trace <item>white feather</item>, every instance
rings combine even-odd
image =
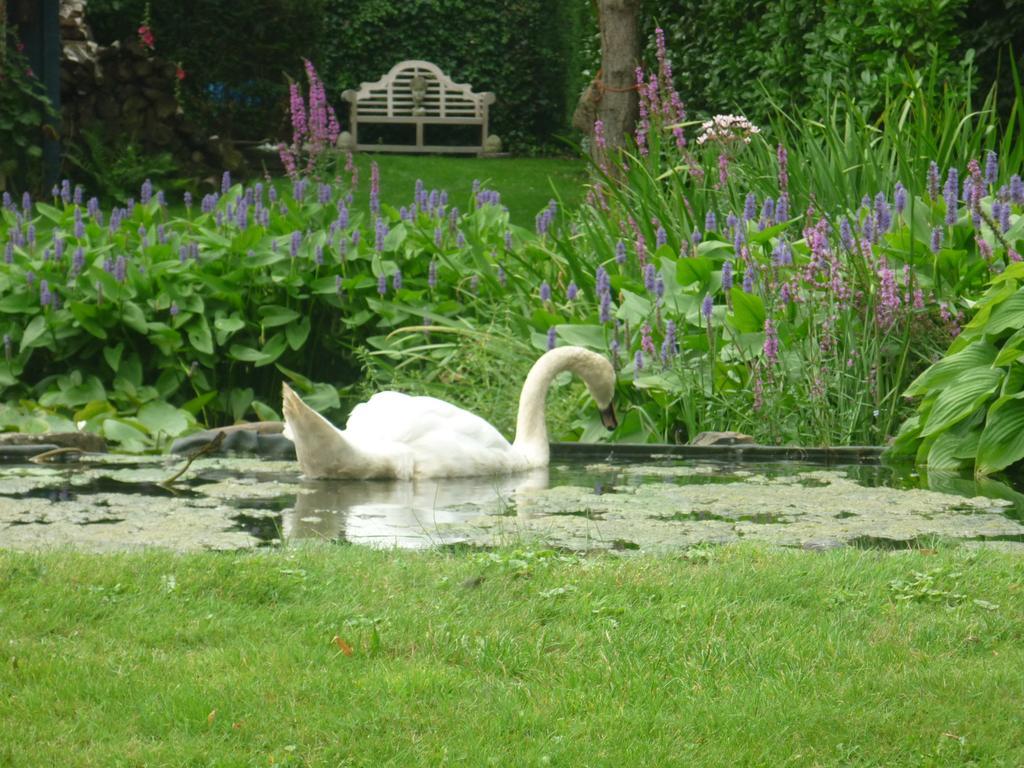
[[[610,403],[616,375],[607,359],[579,347],[562,347],[544,354],[535,364],[523,385],[515,443],[510,443],[493,426],[475,414],[436,398],[381,391],[352,410],[345,430],[339,430],[303,403],[287,385],[283,386],[283,408],[286,424],[285,434],[294,442],[302,473],[311,478],[370,478],[457,477],[518,472],[548,464],[548,446],[544,415],[544,399],[552,378],[563,370],[572,370],[583,378],[603,408]]]

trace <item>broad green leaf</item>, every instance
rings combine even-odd
[[[1024,458],[1024,394],[1018,394],[1001,397],[989,409],[987,419],[978,445],[975,469],[976,474],[985,475],[1005,468]]]
[[[244,320],[237,316],[221,317],[215,319],[214,326],[218,331],[222,331],[230,334],[236,332],[245,326]]]
[[[676,280],[679,285],[688,286],[696,283],[703,288],[709,284],[712,272],[712,262],[707,258],[698,256],[690,258],[681,258],[675,262],[676,266]]]
[[[256,367],[261,367],[275,362],[285,350],[287,347],[287,341],[284,333],[278,333],[271,337],[264,346],[260,359],[256,361]]]
[[[198,316],[187,326],[188,338],[193,348],[202,353],[212,355],[214,350],[210,329],[205,317]]]
[[[119,444],[122,449],[131,452],[142,452],[150,445],[149,437],[142,431],[120,419],[109,418],[103,421],[102,431],[105,438]]]
[[[763,302],[758,295],[745,293],[741,288],[734,287],[730,293],[733,307],[732,323],[737,330],[746,333],[763,331],[766,314]]]
[[[170,437],[175,437],[186,431],[191,423],[187,412],[177,408],[164,401],[149,402],[140,408],[137,414],[137,419],[154,435],[162,433]]]
[[[400,223],[390,230],[384,239],[383,246],[384,251],[390,252],[397,250],[407,237],[407,231],[405,225]]]
[[[262,325],[266,328],[281,326],[292,322],[300,317],[300,313],[296,311],[283,306],[275,305],[266,305],[259,308],[259,314]]]
[[[304,395],[303,399],[310,407],[319,412],[335,409],[340,407],[340,402],[337,390],[334,386],[326,383],[314,383],[312,393]]]
[[[95,305],[86,303],[73,301],[68,303],[68,308],[77,321],[80,326],[89,333],[97,338],[105,340],[108,335],[106,329],[95,320],[97,312]]]
[[[311,326],[310,321],[308,317],[304,317],[297,322],[291,323],[285,327],[285,333],[288,345],[293,350],[297,351],[301,350],[309,335]]]
[[[263,353],[259,350],[238,344],[232,344],[229,349],[229,356],[236,360],[247,362],[255,362],[263,358]]]
[[[927,465],[929,469],[940,470],[953,470],[958,469],[964,464],[963,460],[958,458],[954,455],[960,440],[960,436],[951,431],[939,435],[931,445],[927,457]]]
[[[978,368],[986,369],[991,367],[996,357],[997,350],[993,345],[982,340],[973,343],[955,354],[946,357],[934,364],[914,380],[903,394],[909,397],[922,395],[934,388],[940,388],[955,380],[967,371]]]
[[[41,314],[35,316],[26,327],[22,335],[20,346],[21,351],[45,344],[41,339],[47,330],[47,325],[45,316]]]
[[[989,335],[997,334],[1007,329],[1019,329],[1024,328],[1024,287],[994,307],[988,321],[984,327],[984,332]]]
[[[259,419],[263,421],[280,421],[281,419],[280,415],[272,408],[266,404],[258,400],[253,400],[251,404],[253,410]]]
[[[76,407],[81,406],[92,401],[107,400],[107,393],[101,381],[96,376],[88,376],[77,383],[69,382],[56,391],[52,390],[45,393],[39,399],[40,404],[47,407],[57,406]]]
[[[218,396],[218,392],[214,390],[202,394],[190,400],[183,405],[181,408],[194,416],[200,412],[204,406]]]
[[[129,301],[125,301],[122,306],[121,317],[124,324],[141,334],[146,334],[149,329],[142,309],[136,303]]]
[[[123,343],[120,343],[113,347],[104,347],[103,354],[105,360],[112,371],[112,372],[117,373],[120,363],[124,347]]]
[[[992,368],[970,369],[941,390],[927,419],[922,430],[922,436],[927,437],[938,433],[974,413],[995,391],[1001,382],[1005,373],[1002,369]]]
[[[562,324],[557,326],[557,334],[559,339],[566,344],[581,346],[597,350],[604,350],[607,346],[607,331],[603,326],[595,325]]]
[[[229,393],[228,400],[228,405],[234,421],[240,421],[248,410],[254,397],[254,391],[250,388],[236,388]]]

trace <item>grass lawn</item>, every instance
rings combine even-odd
[[[477,179],[501,193],[502,203],[508,207],[512,223],[533,229],[535,216],[553,198],[560,197],[566,208],[575,208],[583,200],[587,178],[586,163],[579,159],[553,158],[485,158],[450,156],[414,156],[398,154],[371,154],[359,153],[355,155],[360,174],[360,188],[364,196],[369,189],[370,163],[377,162],[381,177],[381,201],[397,208],[412,202],[416,179],[422,179],[428,189],[434,188],[447,190],[451,204],[465,211],[471,198],[473,180]]]
[[[820,554],[742,547],[696,550],[678,557],[561,556],[552,552],[426,553],[317,546],[242,554],[177,555],[156,551],[133,555],[0,554],[0,766],[288,766],[587,765],[1016,766],[1024,762],[1024,558],[944,549],[896,553],[844,550]]]

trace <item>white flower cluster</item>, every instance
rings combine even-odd
[[[717,115],[711,120],[704,122],[701,127],[701,132],[696,141],[698,145],[704,145],[708,142],[715,141],[725,143],[741,141],[746,144],[750,143],[752,135],[760,133],[760,129],[745,117],[741,115],[730,115]]]

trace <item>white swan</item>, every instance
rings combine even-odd
[[[301,470],[307,478],[408,479],[419,477],[452,477],[514,473],[549,464],[549,446],[544,412],[546,393],[555,375],[568,370],[583,378],[601,411],[602,419],[608,430],[617,427],[612,403],[615,381],[614,369],[607,359],[582,347],[567,346],[548,351],[537,360],[526,377],[520,397],[515,440],[510,444],[494,427],[476,415],[436,398],[389,392],[378,393],[352,410],[345,430],[340,430],[306,405],[288,385],[283,383],[284,434],[294,442]]]

